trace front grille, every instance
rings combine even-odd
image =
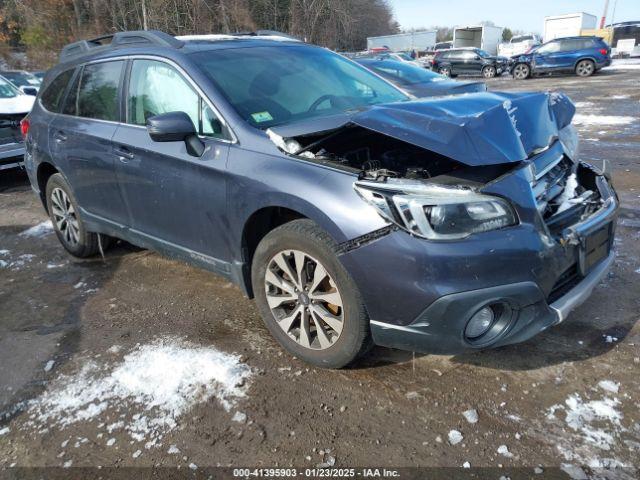
[[[551,217],[556,211],[558,206],[555,202],[564,190],[568,179],[571,173],[571,161],[563,156],[556,160],[554,165],[541,175],[537,177],[532,187],[536,201],[537,209],[545,220]]]
[[[582,165],[574,169],[574,163],[565,156],[560,156],[546,164],[531,185],[536,202],[537,209],[552,235],[557,236],[566,228],[578,222],[584,217],[597,209],[601,200],[595,184],[595,173],[590,169]],[[567,208],[560,211],[563,193],[567,187],[568,180],[574,172],[576,176],[578,186],[573,193],[572,198],[583,196],[580,200]]]

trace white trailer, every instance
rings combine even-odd
[[[416,50],[417,51],[423,51],[436,44],[436,31],[420,31],[401,34],[373,37],[367,38],[367,46],[368,50],[386,47],[391,51],[395,52]]]
[[[580,36],[582,30],[589,29],[595,29],[597,24],[597,16],[586,13],[580,12],[578,13],[545,17],[544,21],[543,40],[547,42],[556,38],[570,37],[575,36]]]
[[[479,48],[493,55],[496,55],[498,45],[502,40],[503,27],[487,26],[477,25],[479,26],[462,26],[454,28],[453,39],[453,48]]]

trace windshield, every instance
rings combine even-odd
[[[380,61],[378,62],[363,62],[363,64],[381,75],[406,84],[412,84],[442,81],[446,78],[432,71],[416,66],[402,62],[388,61]]]
[[[321,48],[305,46],[274,46],[206,51],[193,54],[194,60],[245,120],[256,127],[264,128],[313,117],[334,114],[375,104],[405,101],[409,98],[399,90],[362,67],[339,55]]]
[[[2,76],[3,76],[15,85],[19,87],[28,86],[36,87],[40,85],[40,81],[32,75],[27,73],[17,72],[2,72]]]
[[[16,88],[3,78],[0,78],[0,98],[13,98],[19,95],[20,93]]]

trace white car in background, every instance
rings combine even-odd
[[[42,80],[27,71],[17,70],[8,70],[6,71],[0,71],[0,75],[2,77],[24,93],[28,95],[36,96],[42,83]]]
[[[30,112],[35,100],[35,96],[25,94],[4,78],[0,77],[0,170],[14,168],[21,165],[23,161],[25,152],[23,135],[21,129],[21,120]]]
[[[535,34],[523,35],[513,36],[509,42],[498,44],[498,55],[510,58],[510,57],[527,53],[532,48],[542,44],[540,36]]]

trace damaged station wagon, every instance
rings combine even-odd
[[[595,167],[580,161],[571,100],[561,94],[486,92],[416,100],[375,74],[334,52],[267,31],[250,35],[177,37],[150,32],[123,32],[66,46],[58,65],[48,73],[33,110],[23,123],[27,149],[25,162],[32,185],[52,219],[59,240],[71,254],[81,257],[97,254],[117,238],[211,270],[238,284],[256,303],[270,332],[290,353],[318,366],[337,368],[347,365],[373,344],[424,352],[454,353],[521,342],[558,323],[587,298],[613,261],[612,249],[618,202],[606,165]]]

